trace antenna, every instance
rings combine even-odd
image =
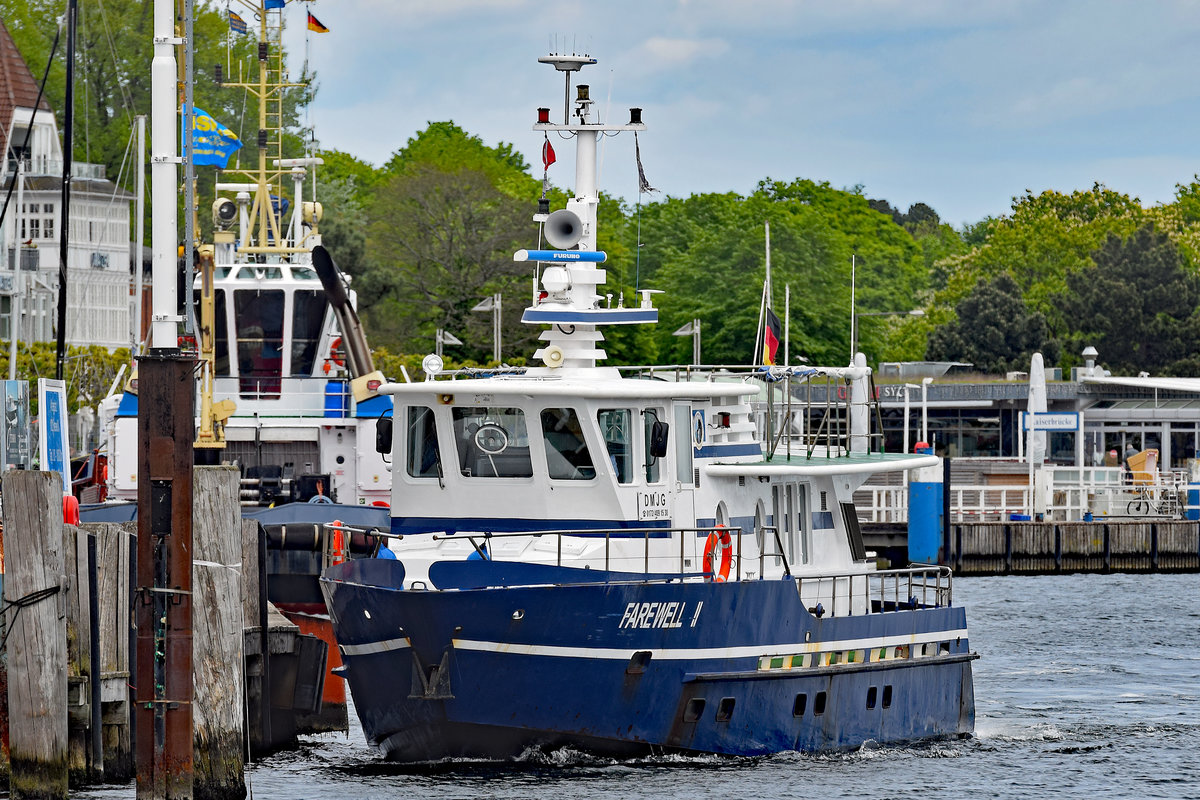
[[[596,58],[573,53],[569,55],[563,54],[553,54],[538,58],[539,62],[551,64],[559,71],[563,72],[565,77],[564,110],[563,125],[570,125],[570,101],[571,73],[580,70],[583,66],[597,63]]]

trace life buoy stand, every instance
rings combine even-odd
[[[703,558],[704,572],[707,579],[714,582],[724,582],[728,580],[732,559],[732,541],[727,527],[719,523],[709,534],[706,541]],[[720,551],[720,560],[718,567],[716,563],[718,547]]]
[[[345,363],[345,355],[342,348],[343,342],[341,335],[332,340],[330,347],[330,356],[326,358],[323,367],[324,374],[329,374],[333,366],[344,367]]]
[[[331,564],[335,565],[343,563],[347,560],[347,547],[346,534],[343,523],[339,520],[334,520],[331,524]]]

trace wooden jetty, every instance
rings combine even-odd
[[[944,533],[938,560],[963,575],[1093,573],[1116,572],[1200,572],[1200,521],[1172,519],[1125,519],[1092,522],[1028,521],[952,523]],[[865,546],[893,563],[907,562],[905,527],[895,524],[863,524]]]
[[[12,798],[67,798],[68,788],[97,783],[126,783],[135,777],[136,604],[136,523],[86,523],[78,527],[62,524],[62,479],[55,473],[13,471],[3,474],[3,532],[0,543],[5,611],[0,617],[0,636],[5,637],[0,665],[0,741],[11,744],[0,756],[0,781],[7,777]],[[239,515],[237,469],[228,467],[196,467],[194,475],[193,632],[194,642],[193,785],[190,797],[220,799],[245,797],[245,754],[261,755],[297,744],[298,720],[320,711],[326,659],[326,643],[303,633],[266,602],[265,534],[258,522],[244,522]]]

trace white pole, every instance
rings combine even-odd
[[[851,320],[850,339],[851,348],[850,357],[850,363],[853,365],[856,347],[855,293],[856,267],[856,254],[852,254],[851,296],[850,311]]]
[[[131,354],[137,354],[142,337],[143,256],[145,205],[145,115],[137,115],[137,156],[135,240],[135,272],[133,314],[133,328],[131,342]]]
[[[583,211],[583,234],[578,245],[579,250],[596,250],[597,205],[596,172],[596,158],[597,132],[593,130],[580,130],[576,132],[577,142],[576,185],[575,192],[576,199],[583,202],[584,208],[575,207],[576,212]]]
[[[174,20],[176,3],[167,0],[154,0],[154,38],[152,66],[152,218],[153,276],[151,339],[153,348],[178,349],[177,323],[178,319],[176,286],[178,238],[178,124],[175,101],[176,73]]]
[[[501,360],[501,311],[502,295],[498,291],[494,296],[493,301],[494,327],[494,359],[499,364]]]
[[[693,342],[694,346],[693,361],[696,366],[699,366],[701,362],[701,325],[699,317],[693,320]]]
[[[1034,445],[1034,433],[1033,426],[1029,424],[1027,456],[1029,480],[1029,510],[1030,520],[1034,519],[1035,511],[1035,472],[1033,455]],[[1026,418],[1028,423],[1032,421],[1032,415]]]
[[[784,334],[784,358],[783,362],[785,367],[790,365],[790,284],[785,284],[785,311]]]
[[[765,275],[766,299],[767,308],[771,308],[771,296],[772,292],[771,279],[771,258],[770,237],[769,220],[764,222],[765,232]]]
[[[754,349],[753,363],[757,366],[760,362],[760,354],[761,350],[764,346],[764,335],[765,313],[767,294],[767,284],[764,280],[763,290],[760,299],[760,307],[758,324]]]
[[[927,391],[929,384],[933,381],[930,377],[923,378],[921,386],[922,390],[922,434],[921,441],[929,444],[928,433],[928,408]]]
[[[906,454],[910,452],[910,389],[915,387],[915,385],[905,383],[904,388],[904,419],[903,442],[903,450]]]
[[[17,190],[16,213],[14,220],[14,234],[13,239],[17,246],[15,250],[17,262],[13,266],[13,292],[10,307],[11,320],[10,329],[11,340],[10,345],[8,379],[15,380],[18,343],[20,336],[20,322],[22,318],[22,305],[25,282],[21,263],[21,249],[22,235],[21,224],[24,220],[23,175],[23,158],[17,158],[15,178]]]

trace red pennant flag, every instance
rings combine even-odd
[[[544,170],[548,170],[548,167],[556,161],[556,154],[549,140],[546,138],[542,150],[542,155]]]

